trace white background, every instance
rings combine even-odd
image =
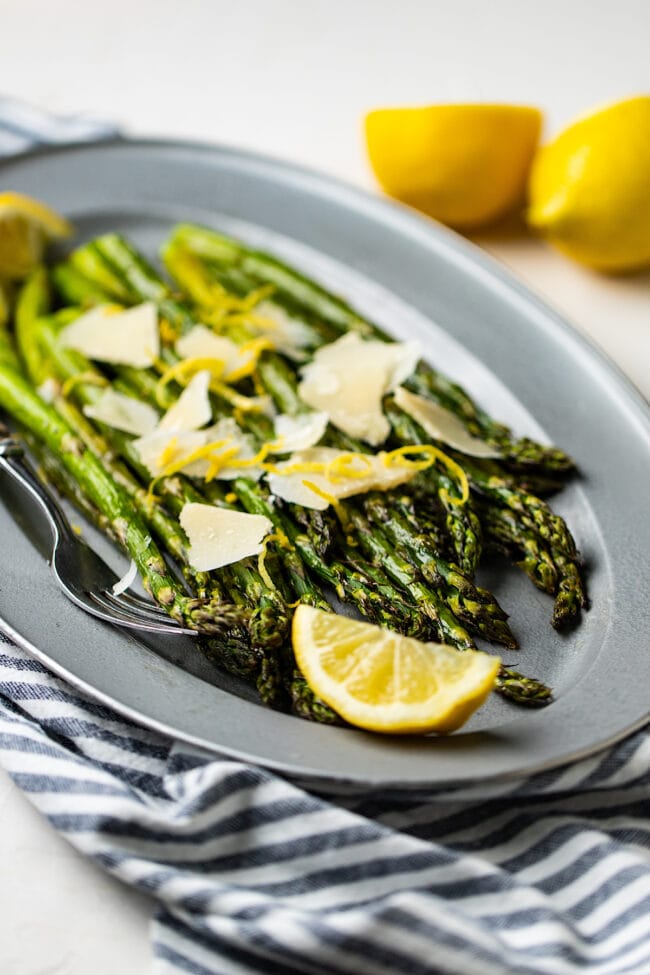
[[[244,146],[308,165],[370,188],[373,184],[365,160],[361,133],[364,111],[376,106],[444,101],[504,101],[536,104],[546,111],[546,135],[552,135],[575,115],[605,101],[650,90],[650,4],[645,0],[461,0],[227,0],[105,0],[0,0],[0,94],[13,95],[58,112],[80,112],[117,121],[132,133],[186,137]],[[146,923],[151,906],[82,859],[40,819],[23,797],[0,772],[0,971],[5,975],[140,975],[150,969]],[[538,241],[519,237],[484,237],[481,242],[602,346],[645,393],[650,396],[650,274],[618,279],[604,278],[571,264]]]

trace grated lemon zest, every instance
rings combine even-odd
[[[174,345],[179,336],[179,330],[166,318],[161,318],[159,322],[159,332],[161,341],[163,345],[170,346]]]
[[[167,477],[180,472],[187,465],[197,460],[202,459],[209,458],[212,452],[226,446],[233,441],[231,436],[199,447],[175,461],[168,464],[158,477]]]
[[[261,397],[267,395],[266,390],[261,381],[257,372],[252,374],[252,380],[255,392],[256,395]]]
[[[240,451],[239,446],[234,446],[214,456],[211,460],[207,471],[205,477],[206,482],[210,482],[216,478],[220,471],[226,467],[231,466],[230,461],[237,457]]]
[[[155,493],[155,489],[158,482],[165,475],[159,475],[150,481],[145,497],[145,501],[148,505],[160,501],[160,496]]]
[[[242,413],[255,412],[264,413],[264,404],[253,398],[241,394],[232,389],[224,382],[213,380],[210,384],[211,391],[215,393]]]
[[[285,476],[300,473],[319,473],[324,474],[327,465],[323,462],[303,462],[291,464],[281,467],[273,462],[269,463],[266,462],[260,465],[265,472]]]
[[[334,510],[344,531],[347,531],[350,525],[350,520],[340,500],[333,495],[325,491],[311,481],[305,479],[302,481],[303,485],[329,503]]]
[[[266,536],[262,543],[262,549],[258,556],[258,570],[261,577],[269,589],[278,589],[268,571],[265,564],[269,544],[274,541],[285,547],[284,543],[288,541],[285,534],[279,530]]]
[[[178,436],[173,436],[169,441],[161,452],[157,460],[157,464],[163,469],[173,462],[174,457],[178,443]]]
[[[464,505],[469,497],[469,483],[466,473],[460,465],[440,449],[430,444],[425,445],[407,445],[380,455],[384,464],[388,467],[402,466],[411,469],[421,471],[431,466],[438,460],[458,480],[460,487],[460,496],[453,496],[446,488],[442,488],[439,493],[443,501],[458,505]],[[419,454],[424,456],[421,461],[409,459],[408,454]]]
[[[247,341],[238,347],[241,353],[251,352],[250,359],[237,368],[229,372],[225,380],[229,383],[235,383],[253,374],[256,370],[259,358],[262,352],[274,348],[273,344],[268,338],[261,336]]]
[[[372,464],[370,460],[371,455],[349,452],[336,458],[325,465],[324,473],[327,479],[335,483],[349,479],[362,478],[366,477],[372,470]],[[352,466],[358,460],[363,461],[366,466],[365,470]]]
[[[189,375],[206,369],[217,379],[223,374],[224,364],[223,360],[212,357],[194,357],[183,360],[165,369],[156,386],[156,399],[161,406],[161,398],[164,390],[171,381],[178,380],[182,386],[181,380],[187,379]]]
[[[173,248],[174,276],[180,279],[183,289],[189,292],[196,304],[210,306],[221,289],[219,285],[214,284],[208,279],[201,261],[192,254],[179,248]]]
[[[110,385],[108,379],[94,371],[84,371],[76,374],[68,378],[63,384],[61,388],[61,395],[66,399],[77,384],[81,383],[103,387]]]

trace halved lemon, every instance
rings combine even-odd
[[[0,276],[8,280],[19,280],[27,276],[34,267],[41,260],[44,248],[47,242],[69,236],[72,232],[72,225],[57,213],[42,203],[30,197],[14,192],[0,193]]]
[[[503,104],[435,104],[430,106],[378,109],[370,112],[366,117],[365,130],[369,159],[377,180],[388,194],[451,226],[469,228],[485,225],[503,216],[523,201],[528,171],[539,139],[542,117],[538,109],[527,106]]]
[[[4,327],[8,322],[10,315],[10,292],[9,285],[0,279],[0,328]]]
[[[486,699],[493,687],[500,665],[500,659],[478,651],[460,651],[446,645],[422,642],[376,626],[301,604],[294,613],[292,631],[293,647],[297,663],[313,692],[351,724],[373,731],[388,733],[449,733],[459,728]]]

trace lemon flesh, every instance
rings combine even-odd
[[[292,627],[293,647],[297,663],[314,693],[352,724],[368,730],[387,733],[449,733],[459,728],[484,701],[492,689],[500,666],[500,659],[478,651],[460,651],[446,645],[421,642],[373,625],[300,604],[295,611]]]
[[[611,272],[631,270],[650,265],[650,96],[641,96],[616,103],[580,119],[566,129],[538,153],[530,173],[528,223],[554,245],[573,259],[599,270]]]
[[[45,205],[36,200],[18,193],[6,192],[0,194],[0,277],[9,280],[20,280],[26,277],[42,257],[45,245],[49,241],[66,237],[72,233],[72,228],[68,221]]]
[[[524,200],[527,176],[540,135],[542,115],[536,108],[503,104],[448,104],[414,108],[377,109],[366,116],[366,141],[371,166],[382,188],[390,195],[451,226],[465,229],[487,224],[504,215]]]

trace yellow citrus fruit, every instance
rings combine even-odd
[[[41,259],[45,245],[48,241],[69,236],[73,230],[68,221],[45,205],[36,200],[18,193],[6,192],[0,194],[0,276],[10,280],[19,280],[25,277]]]
[[[528,223],[558,248],[577,261],[603,271],[624,271],[650,265],[650,96],[641,96],[621,101],[579,119],[538,152],[530,174]]]
[[[542,116],[537,108],[503,104],[444,104],[413,108],[377,109],[366,116],[366,142],[372,168],[383,189],[392,196],[451,226],[468,228],[486,224],[505,214],[523,200],[528,172],[540,135]]]
[[[0,328],[4,327],[10,319],[10,292],[9,285],[1,280],[0,281]]]
[[[350,723],[372,731],[390,733],[434,732],[447,733],[458,729],[484,701],[492,689],[500,664],[499,659],[478,651],[460,651],[445,645],[422,642],[373,625],[301,604],[295,611],[292,630],[293,645],[297,663],[314,693]]]

